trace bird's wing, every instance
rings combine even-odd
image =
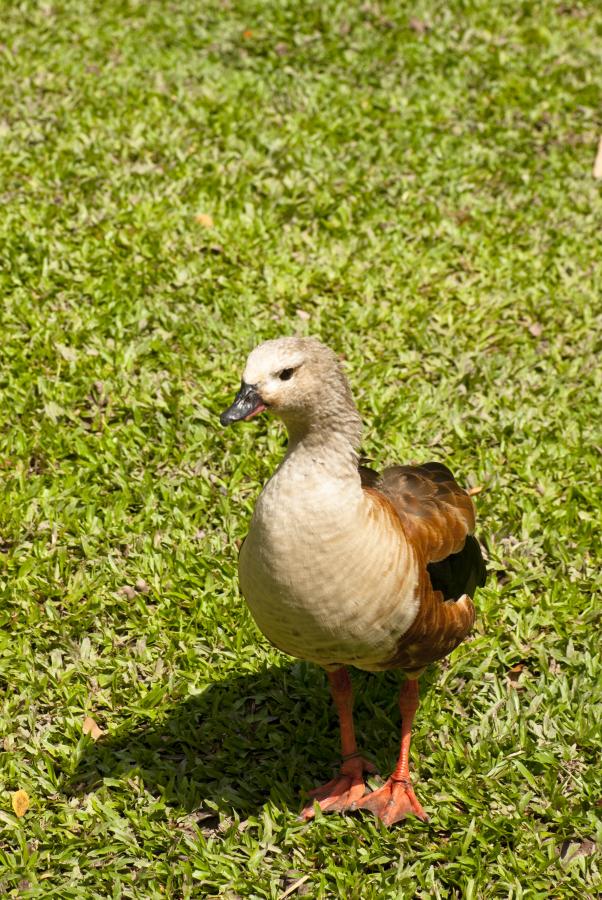
[[[428,664],[447,655],[465,638],[474,623],[474,606],[471,599],[477,586],[484,583],[485,568],[478,542],[472,535],[475,523],[475,512],[471,498],[457,483],[448,468],[439,463],[428,463],[418,466],[398,466],[386,469],[376,484],[365,487],[366,491],[390,504],[399,519],[407,540],[413,549],[418,563],[417,597],[419,601],[418,613],[411,627],[401,638],[394,656],[388,662],[388,667],[398,667],[416,675]]]
[[[414,466],[395,466],[385,470],[375,487],[389,499],[402,522],[407,538],[424,559],[425,563],[435,563],[461,551],[465,544],[467,536],[473,532],[475,524],[475,513],[473,503],[468,494],[458,485],[449,469],[441,463],[432,462]]]
[[[365,463],[369,461],[361,458],[358,465],[358,470],[363,488],[374,487],[376,486],[379,480],[379,474],[368,466]]]

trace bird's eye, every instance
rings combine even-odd
[[[278,376],[280,380],[285,381],[289,380],[293,376],[294,370],[293,368],[286,368],[281,371]]]

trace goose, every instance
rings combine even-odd
[[[470,632],[476,615],[472,599],[477,587],[485,583],[485,567],[478,539],[474,538],[475,514],[472,498],[458,485],[449,469],[439,462],[389,467],[380,475],[359,463],[361,420],[337,354],[313,337],[282,337],[261,343],[248,355],[240,387],[232,404],[219,416],[222,425],[249,420],[266,410],[283,421],[288,433],[287,452],[256,500],[248,533],[240,549],[238,570],[241,592],[259,629],[274,646],[287,655],[317,664],[326,671],[340,726],[341,762],[337,777],[312,791],[300,817],[311,820],[317,805],[324,812],[366,809],[389,826],[412,814],[424,821],[428,820],[411,784],[409,757],[412,723],[419,704],[418,678],[429,664],[448,655]],[[352,686],[347,666],[375,672],[399,668],[406,676],[400,691],[401,743],[397,765],[383,786],[370,792],[364,775],[375,771],[374,765],[359,752],[354,731]]]

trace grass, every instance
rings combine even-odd
[[[18,898],[283,897],[340,898],[594,898],[599,887],[600,727],[599,591],[600,587],[600,185],[590,177],[599,133],[601,28],[593,3],[468,0],[365,3],[215,1],[22,2],[3,5],[0,135],[2,272],[0,549],[2,553],[0,892]],[[417,792],[432,819],[427,826],[411,819],[388,832],[367,815],[297,822],[301,791],[329,777],[339,750],[324,675],[273,650],[257,632],[236,590],[236,542],[243,536],[255,496],[282,454],[283,434],[267,419],[223,432],[216,416],[234,395],[247,351],[261,339],[294,332],[316,334],[345,356],[353,390],[366,421],[365,452],[377,462],[444,460],[478,495],[479,530],[489,549],[491,578],[479,595],[475,636],[425,676],[412,753]],[[354,674],[360,742],[387,773],[398,753],[397,675]],[[30,810],[20,819],[13,814],[10,795],[19,788],[30,794]],[[96,743],[81,730],[87,714],[105,731]]]

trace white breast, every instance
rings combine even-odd
[[[249,532],[240,554],[239,569],[241,589],[259,628],[275,645],[288,654],[324,665],[348,664],[374,670],[392,656],[400,637],[409,629],[417,613],[417,566],[411,550],[381,510],[363,493],[358,478],[325,477],[320,470],[284,465],[266,486],[257,503]]]

